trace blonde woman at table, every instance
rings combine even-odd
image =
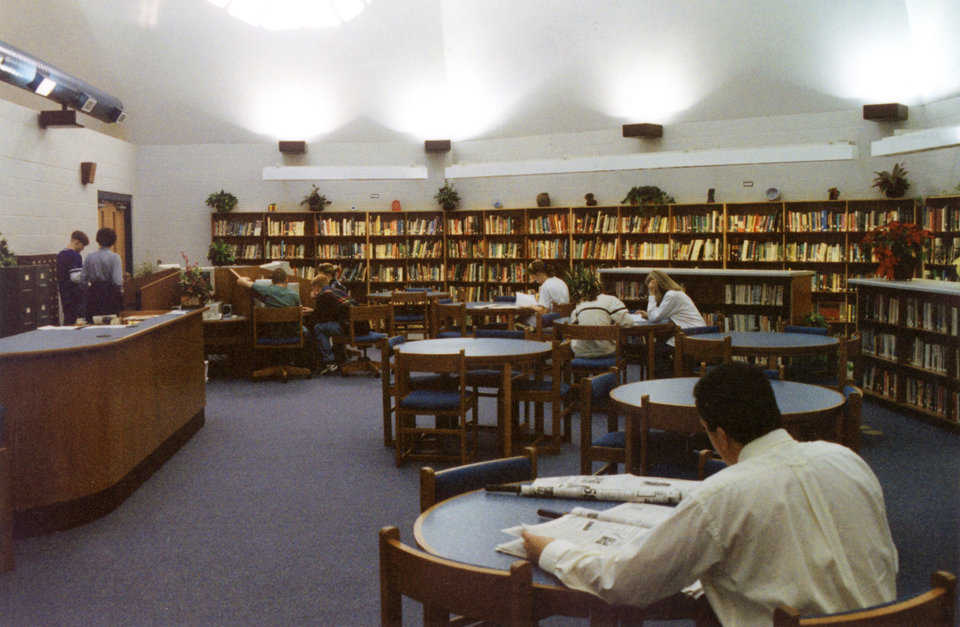
[[[798,442],[782,427],[782,418],[770,383],[761,369],[740,361],[715,367],[698,381],[693,392],[703,428],[728,466],[707,479],[682,499],[675,512],[643,539],[614,550],[586,547],[523,532],[527,556],[571,588],[587,591],[610,602],[644,606],[670,596],[699,579],[711,609],[723,625],[772,625],[773,610],[782,603],[799,609],[802,615],[837,613],[894,601],[899,557],[889,529],[881,486],[868,464],[847,447],[826,441]]]
[[[591,326],[617,325],[623,327],[630,327],[635,324],[626,305],[618,298],[612,295],[601,293],[601,285],[597,279],[582,295],[580,301],[574,309],[570,316],[571,324]],[[583,358],[603,357],[615,353],[616,347],[612,342],[604,340],[573,340],[570,345],[576,357]]]
[[[659,270],[651,270],[645,281],[648,293],[648,302],[646,310],[637,310],[637,314],[651,322],[658,322],[671,321],[679,328],[688,328],[707,325],[705,321],[692,300],[683,290],[681,286],[663,272]]]

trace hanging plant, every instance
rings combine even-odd
[[[626,196],[621,202],[621,204],[640,205],[661,205],[674,203],[675,199],[657,186],[634,186],[628,191]]]
[[[235,261],[234,247],[222,240],[213,240],[210,245],[208,251],[208,258],[214,266],[232,265]]]
[[[456,209],[461,201],[458,193],[454,188],[452,184],[445,180],[444,185],[440,187],[434,197],[437,202],[441,205],[443,209],[448,211]]]
[[[327,205],[331,204],[331,201],[326,198],[325,195],[321,194],[317,185],[313,185],[310,193],[304,197],[300,204],[302,206],[307,205],[311,211],[318,212],[322,211]]]
[[[878,176],[874,180],[872,186],[880,190],[887,198],[898,198],[903,197],[907,190],[910,188],[910,184],[906,177],[908,173],[900,163],[896,163],[891,171],[878,171],[874,173]]]
[[[219,192],[211,193],[206,200],[206,204],[220,213],[226,213],[232,211],[236,206],[238,201],[237,197],[232,194],[221,189]]]
[[[9,250],[7,242],[5,238],[0,237],[0,267],[10,267],[17,266],[16,258],[13,252]]]

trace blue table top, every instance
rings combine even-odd
[[[640,407],[642,395],[649,395],[652,400],[658,403],[686,406],[694,406],[693,387],[700,378],[694,377],[682,377],[680,378],[658,379],[628,383],[613,389],[610,394],[611,399],[624,405]],[[780,412],[785,416],[835,410],[843,404],[844,396],[838,391],[819,386],[791,381],[770,380]]]
[[[431,355],[440,355],[455,354],[461,350],[465,351],[466,358],[506,358],[516,356],[529,356],[549,353],[552,349],[551,343],[538,341],[497,338],[466,338],[444,338],[412,341],[401,344],[396,347],[396,351],[401,353]]]
[[[805,348],[814,349],[838,346],[839,342],[838,338],[832,336],[802,333],[751,331],[733,331],[731,332],[709,333],[697,334],[689,337],[694,340],[718,340],[730,335],[732,350],[743,349],[754,349],[767,350]],[[672,337],[667,343],[671,346],[675,345]]]
[[[201,310],[188,312],[160,314],[154,317],[141,321],[135,325],[116,326],[94,325],[83,327],[58,327],[54,329],[40,329],[7,337],[0,339],[0,356],[8,357],[32,353],[62,350],[74,350],[92,348],[129,338],[153,328],[184,316],[193,315],[201,316]]]
[[[495,546],[514,539],[500,530],[522,524],[537,524],[547,521],[536,514],[537,509],[547,509],[564,513],[578,506],[604,510],[619,504],[614,502],[521,497],[516,495],[480,490],[463,494],[439,503],[422,514],[415,523],[414,532],[417,544],[428,552],[453,560],[484,567],[506,570],[519,558],[495,551]],[[558,579],[538,568],[534,568],[534,584],[562,586]]]

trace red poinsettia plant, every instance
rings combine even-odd
[[[889,279],[903,279],[911,277],[920,260],[923,249],[932,237],[931,233],[915,224],[893,221],[868,232],[859,245],[865,254],[870,255],[879,263],[876,272],[877,276]]]

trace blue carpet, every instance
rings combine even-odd
[[[7,625],[313,624],[324,625],[376,625],[379,621],[376,536],[381,525],[397,524],[405,541],[412,543],[412,524],[418,513],[418,470],[415,463],[396,469],[392,450],[382,446],[379,380],[367,377],[325,377],[287,383],[214,380],[208,387],[206,426],[115,512],[91,524],[61,533],[16,542],[16,571],[0,575],[0,623]],[[864,419],[884,434],[864,437],[863,454],[884,485],[891,525],[900,553],[900,595],[926,589],[930,572],[937,568],[959,572],[958,533],[960,438],[866,402]],[[572,474],[578,471],[578,447],[569,444],[561,454],[541,457],[540,475]],[[418,625],[419,612],[411,603],[404,613]],[[487,400],[480,416],[493,416],[492,401]],[[584,624],[573,620],[551,620],[547,624]]]

